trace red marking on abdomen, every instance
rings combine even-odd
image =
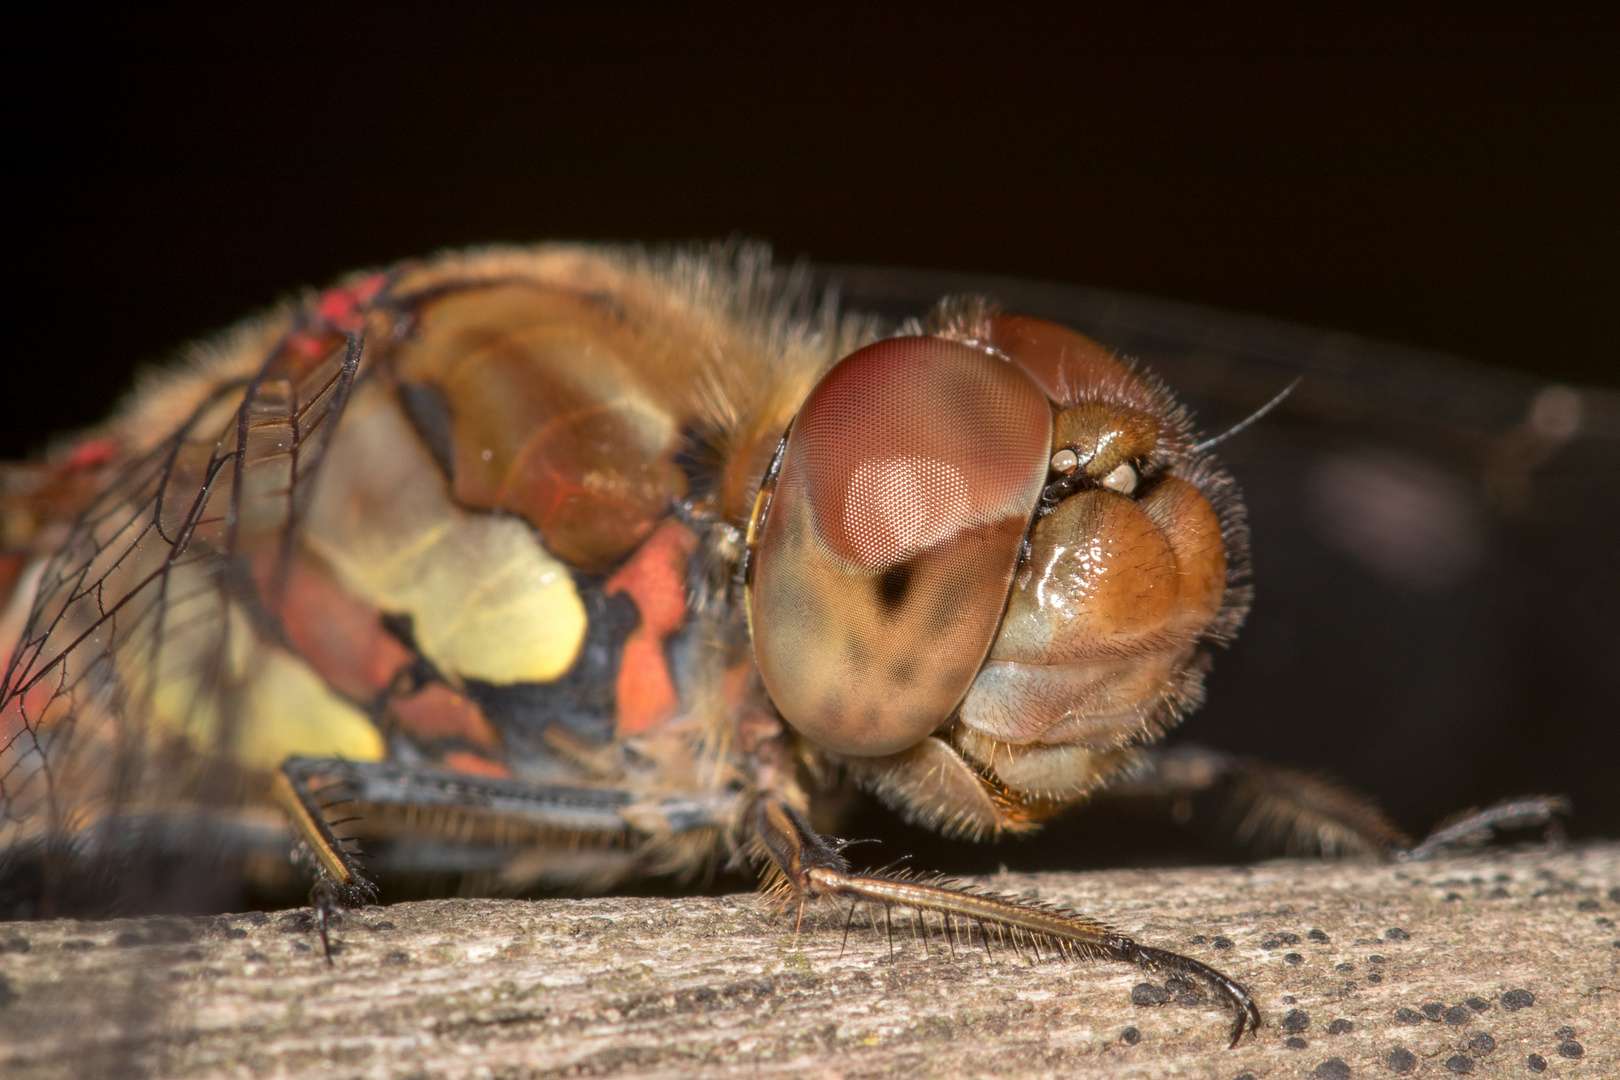
[[[364,703],[391,685],[397,673],[416,659],[410,650],[383,627],[379,613],[362,600],[343,590],[335,581],[307,564],[294,559],[278,579],[276,557],[268,552],[254,560],[255,580],[266,603],[274,608],[299,654],[335,691]]]
[[[359,331],[362,321],[362,308],[381,291],[386,283],[386,275],[379,273],[370,276],[351,286],[330,289],[320,295],[317,312],[323,321],[334,328],[347,333]]]
[[[110,463],[116,456],[118,448],[117,441],[110,437],[100,437],[85,440],[74,447],[67,461],[68,466],[72,468],[94,468]]]
[[[391,710],[403,729],[417,738],[424,740],[459,739],[480,749],[493,750],[499,748],[500,740],[494,728],[475,703],[442,683],[431,683],[410,697],[395,697],[390,703]]]
[[[685,622],[687,606],[686,578],[688,562],[697,545],[697,536],[680,522],[667,518],[624,565],[603,586],[607,596],[628,593],[641,615],[641,624],[625,639],[616,687],[617,704],[616,733],[620,736],[644,734],[673,716],[680,705],[664,648],[665,641]]]
[[[442,762],[446,767],[459,772],[496,777],[507,777],[511,775],[509,770],[500,763],[470,752],[462,751],[455,751],[444,755]]]

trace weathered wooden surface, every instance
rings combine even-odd
[[[325,966],[304,912],[202,919],[0,924],[0,1076],[436,1077],[463,1076],[1045,1076],[1390,1077],[1410,1060],[1414,1076],[1614,1077],[1620,1066],[1620,843],[1555,852],[1519,851],[1457,857],[1416,868],[1283,861],[1254,867],[994,877],[988,886],[1079,906],[1141,939],[1205,959],[1252,987],[1266,1016],[1259,1037],[1226,1051],[1227,1015],[1210,1005],[1132,1002],[1157,996],[1143,972],[1112,963],[1023,963],[1013,951],[948,953],[937,936],[924,946],[897,925],[894,950],[861,919],[841,957],[842,910],[827,910],[798,937],[755,896],[681,900],[444,901],[368,909],[345,920],[336,967]]]

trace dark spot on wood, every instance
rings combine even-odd
[[[278,932],[286,934],[313,932],[314,922],[311,913],[306,911],[301,911],[284,916],[278,923],[276,928]]]
[[[1385,958],[1381,955],[1373,954],[1368,957],[1368,961],[1373,964],[1382,964],[1386,962]]]
[[[97,943],[87,939],[72,939],[63,942],[58,946],[59,950],[71,952],[78,951],[87,951],[95,948]]]
[[[175,944],[193,942],[196,937],[195,931],[186,922],[174,919],[154,919],[144,922],[146,940],[151,943]]]
[[[1577,905],[1577,910],[1587,912],[1599,910],[1600,906],[1598,900],[1589,899],[1580,901]]]
[[[1139,1006],[1160,1005],[1170,1000],[1170,995],[1165,988],[1149,982],[1145,982],[1135,985],[1131,992],[1132,1003]]]
[[[1306,935],[1309,940],[1320,943],[1329,943],[1330,939],[1329,935],[1319,929],[1311,929]]]
[[[1413,1072],[1416,1067],[1417,1061],[1416,1056],[1409,1050],[1403,1047],[1396,1047],[1390,1051],[1386,1058],[1386,1063],[1390,1069],[1398,1074],[1404,1075]]]
[[[1545,1072],[1547,1065],[1546,1059],[1539,1054],[1531,1053],[1526,1057],[1526,1065],[1529,1070],[1536,1073]]]
[[[1316,1080],[1349,1080],[1351,1073],[1349,1066],[1340,1058],[1332,1058],[1320,1063],[1312,1073]]]
[[[1382,982],[1382,975],[1376,972],[1372,972],[1366,978],[1367,983],[1378,984]]]
[[[1511,1012],[1517,1011],[1533,1005],[1535,1000],[1534,995],[1526,989],[1521,988],[1508,991],[1501,996],[1500,1001],[1504,1009]]]
[[[1122,1030],[1120,1037],[1122,1041],[1128,1045],[1136,1045],[1141,1039],[1141,1033],[1136,1027],[1132,1026]]]
[[[0,953],[28,953],[31,949],[31,944],[28,939],[20,936],[12,936],[0,945]]]
[[[1425,1017],[1432,1021],[1440,1021],[1446,1009],[1442,1002],[1425,1002],[1420,1006],[1420,1010]]]
[[[1487,1033],[1481,1032],[1472,1036],[1469,1041],[1470,1048],[1481,1055],[1493,1052],[1496,1047],[1496,1043],[1493,1037]]]
[[[1309,1046],[1306,1039],[1296,1036],[1292,1036],[1284,1041],[1284,1046],[1291,1050],[1302,1050]]]
[[[1205,935],[1199,934],[1200,935],[1195,935],[1190,939],[1190,943],[1196,945],[1205,944],[1208,940]]]
[[[1461,1026],[1470,1022],[1473,1017],[1472,1012],[1465,1005],[1457,1005],[1446,1009],[1444,1013],[1444,1020],[1450,1026]]]
[[[1310,1022],[1307,1011],[1299,1009],[1293,1009],[1288,1012],[1281,1022],[1281,1029],[1286,1033],[1296,1034],[1307,1029]]]
[[[1284,960],[1287,965],[1300,965],[1303,961],[1303,957],[1301,954],[1292,952],[1285,955]]]
[[[1411,935],[1406,930],[1397,927],[1387,929],[1384,936],[1387,940],[1396,941],[1402,941],[1409,940]]]
[[[1420,1024],[1423,1020],[1423,1015],[1414,1010],[1404,1007],[1396,1010],[1394,1017],[1396,1021],[1405,1024]]]
[[[1216,950],[1225,951],[1233,948],[1234,944],[1231,940],[1223,936],[1217,936],[1212,939],[1211,943]]]
[[[411,960],[410,956],[407,952],[399,950],[394,950],[385,955],[382,962],[386,965],[397,966],[409,964]]]
[[[1562,1026],[1555,1030],[1554,1034],[1555,1038],[1562,1040],[1575,1038],[1576,1030],[1573,1026]]]
[[[1476,1012],[1484,1012],[1490,1007],[1488,1001],[1478,996],[1470,996],[1464,1003],[1472,1010]]]
[[[1464,1054],[1455,1054],[1445,1062],[1445,1067],[1453,1073],[1464,1074],[1472,1072],[1474,1065],[1473,1060]]]
[[[1344,974],[1348,974],[1354,972],[1354,964],[1349,962],[1341,962],[1335,966],[1335,970]]]
[[[225,932],[225,938],[233,940],[239,940],[248,938],[248,932],[244,929],[236,927],[228,927]]]
[[[1496,887],[1488,894],[1490,898],[1499,899],[1508,898],[1512,895],[1505,889],[1499,886]]]
[[[1344,1018],[1337,1018],[1331,1022],[1328,1029],[1328,1033],[1334,1035],[1345,1034],[1351,1032],[1354,1028],[1353,1022]]]

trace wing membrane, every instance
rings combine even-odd
[[[156,808],[227,803],[239,781],[227,765],[239,740],[244,692],[264,663],[252,583],[279,581],[329,439],[361,364],[360,336],[306,332],[285,334],[251,376],[223,379],[176,431],[134,462],[85,512],[46,567],[0,693],[0,852],[53,850],[61,857],[92,860],[119,847],[100,827]]]

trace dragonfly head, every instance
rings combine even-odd
[[[1112,749],[1151,733],[1155,716],[1178,712],[1190,695],[1195,650],[1227,603],[1227,542],[1209,469],[1200,472],[1186,418],[1160,386],[1082,334],[1040,319],[993,315],[938,324],[934,334],[891,338],[854,352],[829,370],[801,406],[759,496],[750,527],[749,614],[760,677],[781,714],[802,737],[835,754],[866,758],[895,754],[938,732],[985,770],[1008,769],[1009,753],[1026,764],[1037,748],[1076,743]],[[1053,766],[1030,770],[1036,788],[1051,789]]]

